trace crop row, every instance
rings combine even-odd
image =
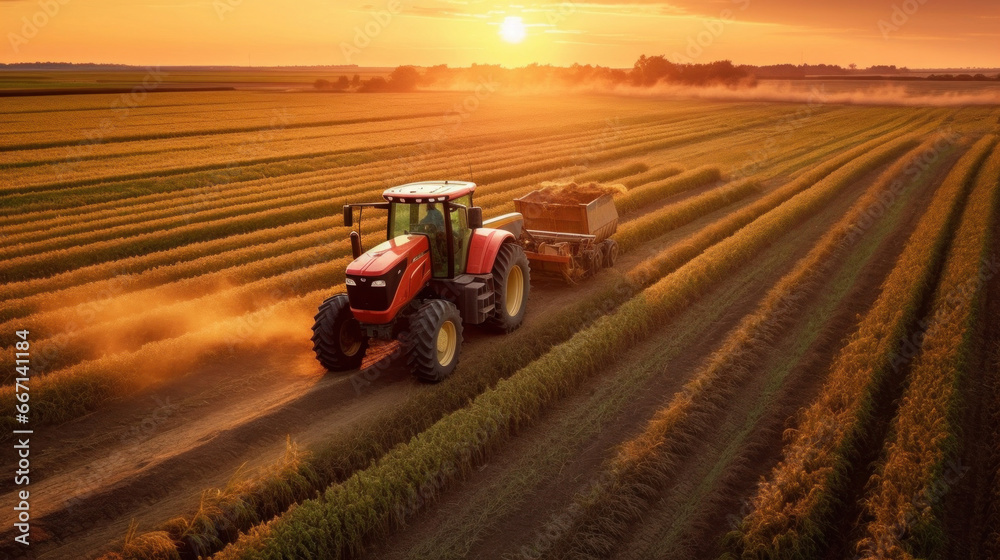
[[[466,163],[481,163],[520,154],[523,159],[523,148],[531,147],[544,154],[580,142],[583,147],[594,140],[594,131],[576,125],[567,132],[554,134],[547,128],[544,134],[518,131],[515,141],[510,139],[510,134],[492,134],[475,138],[474,142],[486,142],[492,149],[468,153],[467,147],[450,142],[433,142],[433,153],[416,150],[420,145],[409,144],[398,147],[396,154],[386,151],[386,147],[366,146],[366,151],[373,152],[379,156],[368,163],[346,171],[350,173],[365,170],[376,176],[380,170],[386,175],[385,161],[397,157],[406,163],[428,164],[437,161],[460,161],[467,172]],[[132,198],[131,205],[159,202],[164,207],[192,198],[214,193],[213,186],[180,190],[173,188],[168,193],[150,194]],[[690,127],[702,127],[710,122],[700,118],[678,124],[669,122],[662,124],[657,120],[643,123],[649,136],[659,129],[675,134]],[[13,215],[0,218],[0,223],[10,227],[12,220],[25,222],[16,227],[35,229],[37,222],[59,217],[61,213],[55,210],[35,212],[28,221],[23,216]],[[284,183],[286,180],[258,179],[243,186],[226,188],[229,197],[254,192],[265,192],[276,187],[272,183]],[[303,172],[290,179],[299,183],[306,179],[324,181],[340,172],[331,164],[314,171]],[[85,208],[89,220],[97,217],[94,212],[113,212],[119,207],[120,201],[91,204]],[[622,120],[607,140],[615,140],[618,135],[633,137],[632,124]],[[121,197],[128,196],[129,183],[117,181],[111,194]],[[230,181],[237,179],[236,169],[226,169]],[[105,213],[104,217],[114,216],[114,213]],[[84,216],[76,210],[78,218]],[[602,147],[607,143],[602,137]]]
[[[188,328],[191,316],[204,323],[211,317],[225,317],[247,313],[267,303],[277,294],[284,296],[316,290],[343,282],[343,272],[350,260],[346,243],[340,242],[333,246],[306,249],[270,259],[271,263],[257,262],[228,271],[222,276],[207,275],[186,282],[115,296],[106,301],[88,302],[70,310],[54,311],[15,321],[21,327],[50,335],[37,343],[39,348],[57,347],[59,353],[46,361],[46,368],[66,367],[83,360],[96,358],[94,341],[102,338],[102,333],[117,333],[113,345],[117,351],[129,350],[154,340],[179,336]],[[738,193],[726,191],[720,198],[712,191],[694,199],[670,205],[640,219],[646,238],[667,232],[713,208],[701,199],[728,201],[757,189],[752,185]],[[676,183],[694,187],[706,172],[702,170]],[[67,317],[88,317],[81,325],[66,325]],[[184,294],[186,299],[177,303],[168,303],[177,298],[177,294]],[[632,246],[632,239],[622,246],[625,251]],[[163,302],[157,305],[142,302]],[[232,286],[222,290],[218,286]]]
[[[993,251],[997,244],[994,234],[1000,211],[1000,148],[995,150],[980,173],[952,242],[928,318],[921,325],[918,344],[919,354],[914,357],[908,383],[886,447],[886,458],[873,482],[866,506],[872,519],[858,548],[864,557],[891,558],[934,557],[942,550],[943,540],[940,524],[941,491],[957,473],[950,472],[946,461],[956,442],[956,410],[959,405],[958,389],[969,373],[969,356],[982,315],[986,283],[1000,272],[1000,261]],[[899,357],[906,358],[912,352],[906,352]]]
[[[239,189],[230,189],[195,198],[192,205],[183,204],[183,197],[170,201],[166,217],[155,219],[160,213],[147,213],[133,207],[136,215],[120,216],[121,208],[115,208],[116,217],[106,218],[93,223],[75,224],[67,227],[74,231],[84,228],[87,232],[60,237],[53,237],[34,243],[27,243],[28,238],[37,237],[38,233],[27,233],[27,239],[15,234],[10,240],[19,242],[18,246],[10,245],[8,255],[35,254],[48,249],[82,244],[91,241],[129,236],[144,232],[162,230],[181,225],[194,228],[193,223],[207,223],[238,214],[246,215],[278,206],[289,208],[328,197],[327,191],[335,190],[340,197],[374,190],[384,186],[384,182],[368,180],[359,185],[356,178],[360,167],[316,177],[323,186],[317,193],[317,185],[308,183],[287,190],[280,180],[254,186],[250,195],[238,196]],[[514,178],[522,178],[532,173],[551,172],[556,169],[594,163],[593,158],[578,155],[588,144],[582,143],[546,152],[546,158],[532,163],[513,165],[523,160],[523,155],[513,153],[503,158],[493,153],[486,159],[476,162],[476,167],[498,168],[504,170],[485,173],[485,179],[488,184]],[[627,145],[633,138],[625,134],[615,144],[601,148]],[[671,133],[667,130],[660,137],[669,137]],[[343,177],[338,181],[330,181],[337,176]],[[108,228],[112,223],[125,224]],[[291,185],[296,185],[302,181],[297,179]],[[440,167],[439,172],[448,168]]]
[[[334,558],[361,551],[366,540],[385,531],[388,527],[404,522],[454,478],[467,471],[517,429],[533,421],[551,401],[567,393],[614,356],[620,355],[730,272],[752,258],[762,248],[787,232],[790,226],[819,209],[826,198],[807,191],[707,250],[597,321],[472,401],[469,405],[448,415],[404,445],[395,447],[371,467],[326,490],[321,500],[307,500],[266,525],[259,526],[215,557],[220,559],[293,557],[305,555]]]
[[[53,277],[37,279],[6,285],[4,291],[22,298],[36,294],[41,302],[57,303],[66,299],[73,301],[72,291],[59,292],[80,284],[78,291],[100,287],[82,285],[93,279],[114,281],[113,275],[130,274],[128,285],[135,289],[151,285],[151,278],[146,278],[147,273],[166,281],[171,281],[206,274],[239,264],[249,264],[256,260],[285,256],[290,252],[328,243],[331,235],[341,235],[337,249],[347,255],[346,232],[338,221],[329,216],[340,212],[332,212],[333,203],[326,214],[318,218],[239,235],[235,241],[224,239],[133,257],[125,261],[113,261],[69,272]],[[505,200],[503,192],[515,192],[531,184],[533,177],[529,177],[496,185],[502,191],[491,197],[476,199],[487,210],[505,210],[510,207],[510,195]],[[629,164],[580,175],[581,177],[614,175],[620,178],[645,169],[641,165]],[[384,226],[379,226],[378,220],[365,220],[363,233],[384,232]],[[9,315],[8,307],[26,308],[30,303],[29,298],[0,306],[4,315]],[[76,250],[83,253],[86,246]]]
[[[81,178],[58,185],[60,191],[0,197],[0,205],[17,206],[23,211],[62,209],[112,200],[167,193],[183,197],[183,191],[218,183],[220,174],[229,182],[256,179],[292,172],[313,172],[362,164],[372,167],[387,178],[394,178],[393,174],[413,174],[429,158],[436,157],[441,148],[457,150],[464,143],[457,133],[450,137],[446,131],[429,130],[425,136],[403,141],[389,141],[390,135],[381,135],[385,140],[371,139],[364,150],[346,147],[331,150],[328,144],[312,152],[296,151],[294,156],[276,156],[248,153],[248,157],[234,166],[231,157],[219,159],[213,163],[154,171],[143,170],[106,177]],[[478,154],[470,154],[466,151],[456,151],[450,161],[459,161],[466,172],[468,160],[494,156],[489,150]],[[550,149],[557,150],[567,144],[594,141],[594,130],[580,133],[563,143],[554,143]],[[506,133],[503,142],[508,142],[511,135],[518,139],[531,136],[520,132],[510,132],[508,123],[489,135],[495,137],[502,131]],[[667,124],[663,127],[675,127],[675,134],[686,128],[686,124]],[[603,141],[612,145],[616,140],[611,129]],[[506,156],[505,151],[517,152],[515,147],[496,154]],[[385,161],[393,161],[398,163],[385,168]],[[507,168],[490,172],[504,174]],[[110,191],[105,188],[110,183],[116,187]],[[489,143],[487,138],[472,138],[473,141],[485,140]],[[765,121],[764,116],[750,122]],[[584,146],[580,153],[585,155],[588,150]],[[171,181],[163,181],[163,177],[170,177]]]
[[[553,547],[562,554],[572,558],[601,557],[607,554],[626,533],[631,524],[640,519],[651,498],[664,486],[684,460],[688,444],[701,438],[742,384],[773,348],[774,344],[852,245],[847,242],[857,223],[861,223],[872,208],[880,208],[884,197],[895,180],[900,179],[913,160],[934,143],[930,140],[899,160],[883,173],[801,260],[772,288],[753,312],[745,317],[666,406],[657,411],[640,434],[622,445],[606,467],[599,484],[578,499],[579,511],[578,524]],[[864,174],[867,166],[834,173],[801,195],[831,199]],[[894,154],[911,143],[904,140],[887,153]]]
[[[104,239],[115,238],[197,222],[207,222],[234,215],[235,210],[245,213],[277,206],[290,206],[322,199],[334,191],[339,195],[358,194],[384,186],[384,181],[367,179],[359,185],[357,179],[362,170],[354,167],[343,170],[335,170],[303,183],[298,177],[290,182],[272,180],[253,187],[248,195],[240,195],[240,189],[228,188],[207,197],[192,198],[192,204],[188,204],[182,195],[154,206],[161,207],[147,211],[145,205],[119,204],[102,219],[86,220],[77,214],[71,224],[59,227],[49,227],[43,232],[36,231],[23,234],[12,233],[10,239],[24,245],[8,255],[36,253],[46,250]],[[467,164],[494,168],[506,168],[524,161],[523,157],[492,155]],[[571,145],[555,152],[544,152],[549,159],[572,154],[581,147]],[[129,212],[123,215],[122,211],[127,208]]]
[[[743,558],[797,558],[814,557],[822,545],[824,532],[852,456],[872,418],[875,394],[889,376],[893,358],[931,287],[943,253],[976,171],[996,140],[985,136],[959,161],[938,190],[881,289],[878,298],[834,361],[820,396],[806,411],[793,438],[785,447],[781,461],[758,489],[752,501],[752,509],[742,521],[734,537],[734,546]]]
[[[171,197],[164,194],[151,195],[119,201],[112,205],[100,204],[84,213],[76,212],[71,216],[58,215],[51,211],[32,213],[32,220],[3,229],[24,242],[32,238],[26,234],[42,229],[63,235],[86,229],[81,225],[108,227],[126,224],[133,218],[143,221],[168,217],[181,212],[178,208],[190,208],[194,202],[199,209],[210,210],[230,205],[259,201],[268,195],[274,199],[287,198],[293,195],[315,193],[319,188],[352,187],[357,191],[356,181],[359,175],[377,177],[380,171],[386,176],[386,159],[392,159],[393,152],[368,149],[381,155],[378,160],[342,169],[334,168],[315,172],[301,173],[282,179],[257,180],[238,185],[192,189],[176,192]],[[590,142],[585,134],[576,133],[493,143],[492,149],[472,154],[461,154],[455,149],[448,149],[414,159],[420,166],[419,172],[442,171],[459,164],[454,163],[457,158],[467,174],[470,166],[479,169],[505,168],[524,161],[523,150],[529,146],[551,159],[558,155],[571,155],[586,148]],[[652,125],[638,133],[630,129],[621,131],[622,141],[630,141],[649,134],[668,135],[678,132],[676,126]],[[232,171],[231,166],[218,171],[223,177]],[[403,160],[405,148],[397,148],[396,153]],[[120,213],[124,206],[131,210],[127,216]],[[43,229],[38,222],[44,222],[47,226]]]

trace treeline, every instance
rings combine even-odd
[[[446,89],[458,87],[474,87],[478,84],[502,83],[508,89],[529,89],[538,88],[569,89],[583,87],[612,89],[618,87],[652,88],[657,85],[754,87],[759,79],[801,79],[811,76],[824,76],[860,79],[872,75],[890,76],[894,79],[976,81],[998,80],[1000,76],[943,74],[926,77],[908,76],[910,69],[893,65],[843,68],[837,65],[796,65],[788,64],[761,66],[735,65],[729,60],[700,64],[675,63],[660,55],[651,56],[641,55],[631,69],[575,64],[568,67],[534,64],[516,68],[506,68],[499,65],[483,65],[473,64],[469,67],[456,68],[440,65],[423,68],[401,65],[385,77],[373,77],[362,81],[357,74],[350,80],[344,75],[335,81],[317,80],[314,87],[323,90],[374,92],[408,92],[420,89]]]
[[[555,88],[631,86],[648,88],[661,84],[742,87],[755,85],[755,75],[746,67],[738,67],[728,60],[702,64],[675,64],[661,55],[647,57],[643,54],[630,70],[577,64],[567,67],[533,64],[518,68],[506,68],[499,65],[482,65],[474,64],[469,67],[457,68],[440,65],[419,69],[413,66],[399,66],[386,77],[373,77],[356,85],[343,76],[336,81],[318,80],[315,85],[317,89],[335,89],[365,92],[404,92],[419,89],[444,89],[482,83],[502,83],[509,88]]]

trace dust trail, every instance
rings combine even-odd
[[[1000,105],[1000,84],[975,82],[944,82],[918,81],[899,83],[880,81],[855,82],[851,81],[805,80],[801,81],[765,81],[737,86],[718,85],[700,86],[661,84],[650,87],[638,87],[627,84],[613,84],[605,82],[572,86],[560,85],[509,85],[502,87],[502,93],[518,95],[610,94],[634,97],[688,99],[700,99],[716,101],[751,101],[886,106],[920,106],[951,107]],[[462,91],[473,90],[474,84],[470,82],[456,82],[450,86],[430,88],[435,90]]]
[[[723,86],[698,87],[661,85],[648,89],[630,87],[613,89],[615,93],[656,97],[692,98],[725,101],[762,101],[862,105],[930,106],[947,107],[982,105],[1000,105],[1000,87],[980,90],[955,86],[943,91],[938,84],[921,84],[917,86],[898,84],[881,84],[877,85],[859,84],[852,88],[835,91],[828,91],[829,82],[807,82],[802,83],[772,82],[761,82],[755,87],[732,88]]]

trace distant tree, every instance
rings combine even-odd
[[[848,65],[851,71],[856,71],[857,69],[857,65],[856,63],[852,63]]]
[[[406,92],[415,90],[420,77],[419,71],[413,66],[400,66],[391,72],[389,76],[388,83],[389,89],[393,91]]]
[[[388,82],[385,78],[379,77],[374,77],[362,83],[358,91],[366,93],[372,93],[388,91]]]
[[[314,88],[320,90],[331,89],[331,81],[324,79],[317,79],[314,83]]]
[[[340,76],[336,83],[336,89],[341,90],[346,90],[350,86],[350,82],[347,76]]]
[[[650,56],[641,55],[634,65],[630,75],[633,85],[650,87],[662,80],[676,77],[679,73],[677,65],[669,61],[662,55]]]
[[[418,84],[422,86],[428,86],[436,84],[441,85],[445,85],[451,81],[454,72],[445,64],[428,67],[419,78]]]
[[[354,87],[359,87],[361,84],[361,79],[359,75],[358,74],[354,74],[350,84]]]

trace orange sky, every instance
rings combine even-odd
[[[527,1],[518,3],[493,0],[73,0],[0,0],[0,23],[7,40],[0,62],[60,61],[125,63],[143,65],[214,64],[263,65],[357,64],[367,66],[496,63],[514,66],[535,62],[565,65],[575,62],[627,67],[641,54],[664,54],[679,60],[705,62],[722,59],[755,64],[783,63],[890,64],[913,67],[1000,67],[1000,0],[678,0],[668,3],[657,0]],[[519,45],[504,41],[498,33],[501,21],[518,16],[525,25],[526,37]]]

